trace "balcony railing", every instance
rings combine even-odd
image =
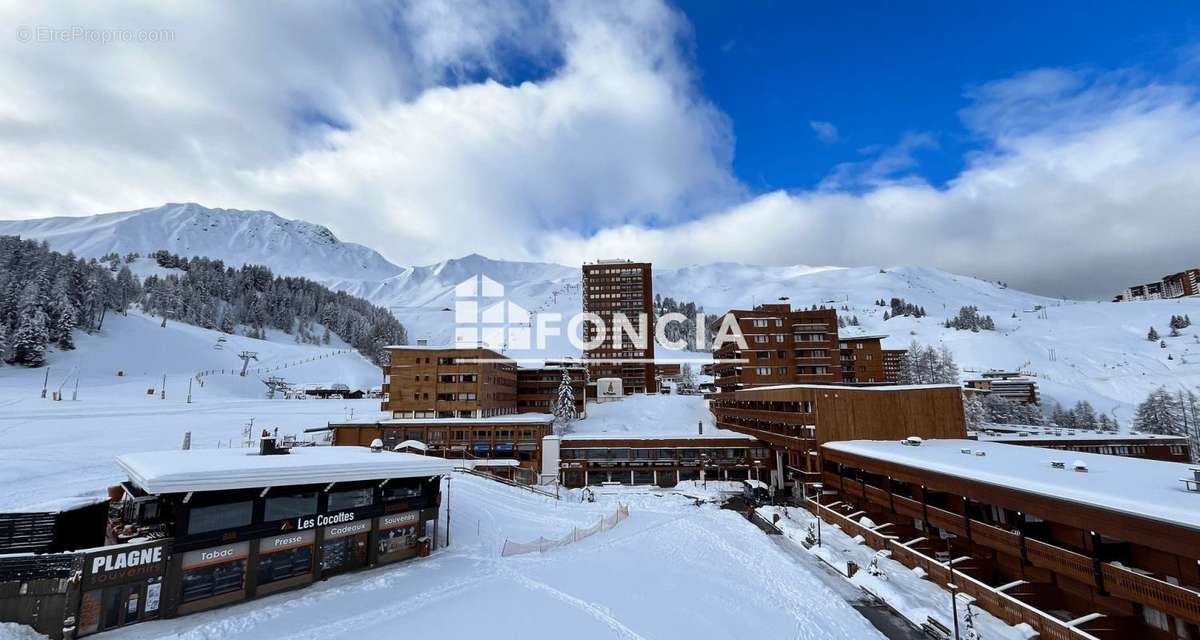
[[[1102,563],[1103,586],[1097,582],[1093,561],[1091,557],[1038,540],[1026,537],[1024,541],[1026,559],[1030,565],[1051,571],[1095,588],[1102,587],[1114,596],[1131,600],[1200,625],[1200,592],[1173,584],[1109,563]],[[955,534],[977,544],[1014,556],[1020,556],[1021,539],[1019,535],[974,519],[965,520],[961,514],[926,505],[923,513],[920,502],[868,485],[864,488],[861,482],[826,471],[823,478],[826,487],[838,487],[848,497],[866,497],[866,501],[892,510],[899,515],[920,519],[926,513],[928,524]]]

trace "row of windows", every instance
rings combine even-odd
[[[234,529],[251,524],[253,520],[254,500],[246,500],[237,502],[192,508],[189,512],[187,534],[195,534],[213,531]],[[318,491],[308,491],[267,497],[264,501],[263,522],[271,522],[314,514],[318,509]],[[374,490],[368,487],[329,492],[327,496],[327,511],[345,510],[374,505]],[[383,502],[392,502],[421,496],[421,487],[415,484],[407,486],[400,485],[386,486],[382,489]]]
[[[589,460],[672,460],[676,459],[689,460],[697,460],[704,456],[711,460],[732,460],[745,458],[748,449],[739,448],[689,449],[659,448],[655,449],[603,448],[590,448],[586,449],[563,449],[562,459]],[[752,448],[748,451],[753,459],[766,459],[769,455],[769,448]]]

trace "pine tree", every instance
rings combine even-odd
[[[64,291],[54,305],[56,318],[55,332],[57,336],[56,344],[60,350],[74,350],[73,333],[77,323],[77,312],[73,303]]]
[[[1074,429],[1095,429],[1097,426],[1097,417],[1094,409],[1090,403],[1083,399],[1077,403],[1071,412]]]
[[[1051,421],[1055,426],[1063,428],[1074,428],[1074,417],[1072,413],[1065,409],[1056,401],[1051,413]]]
[[[555,434],[560,435],[566,431],[576,418],[575,403],[572,381],[568,369],[563,369],[562,376],[554,409]]]
[[[1159,341],[1160,337],[1155,328],[1151,326],[1147,335],[1147,340],[1153,342]]]
[[[989,416],[977,394],[963,394],[963,403],[964,413],[967,429],[976,431],[980,429],[985,423],[989,421]]]
[[[689,393],[695,391],[697,385],[692,367],[690,363],[685,363],[681,365],[681,369],[679,387],[680,391],[685,391]]]
[[[1138,406],[1134,419],[1133,426],[1134,430],[1145,433],[1168,435],[1185,435],[1182,420],[1182,416],[1175,398],[1162,386],[1148,394],[1148,398]]]

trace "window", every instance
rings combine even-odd
[[[767,459],[769,455],[769,449],[765,448],[751,448],[751,457],[757,460]]]
[[[268,497],[265,502],[264,521],[273,521],[287,519],[311,514],[317,512],[317,494],[316,491]]]
[[[232,529],[250,524],[253,512],[253,501],[248,501],[233,503],[194,508],[189,511],[188,528],[189,534],[228,529]]]
[[[422,493],[420,484],[416,484],[409,486],[399,485],[393,486],[389,484],[383,488],[382,494],[384,502],[390,502],[420,497]]]
[[[328,511],[351,509],[358,507],[369,506],[373,503],[373,492],[371,488],[362,488],[328,493]]]
[[[785,340],[785,336],[782,334],[776,334],[775,337],[775,341],[778,343],[783,343]]]
[[[769,322],[765,319],[754,319],[752,323],[752,327],[767,327]]]
[[[766,376],[770,375],[771,371],[771,367],[757,367],[756,370],[756,374],[762,376]]]
[[[224,546],[188,552],[182,556],[182,602],[189,602],[244,589],[246,562],[249,550],[249,542],[242,542]]]
[[[312,570],[314,532],[310,530],[304,532],[292,533],[261,540],[257,583],[261,585],[310,574]]]

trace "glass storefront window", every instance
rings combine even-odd
[[[312,574],[312,556],[313,548],[311,544],[304,546],[260,555],[258,573],[258,584],[265,584],[298,576]]]
[[[398,485],[391,485],[385,486],[382,493],[384,502],[388,502],[402,500],[420,497],[422,493],[421,486],[418,484],[410,486]]]
[[[370,506],[373,502],[373,490],[370,488],[363,488],[343,491],[331,492],[328,497],[328,510],[333,511],[351,509],[358,507]]]
[[[188,602],[243,590],[245,585],[246,561],[249,549],[249,543],[243,542],[185,553],[182,562],[182,602]]]
[[[305,492],[293,494],[268,497],[265,502],[264,521],[268,522],[293,518],[312,514],[317,511],[317,492]]]
[[[250,524],[253,512],[253,501],[248,501],[200,507],[190,508],[188,519],[188,533],[193,534],[211,531],[236,528]]]

